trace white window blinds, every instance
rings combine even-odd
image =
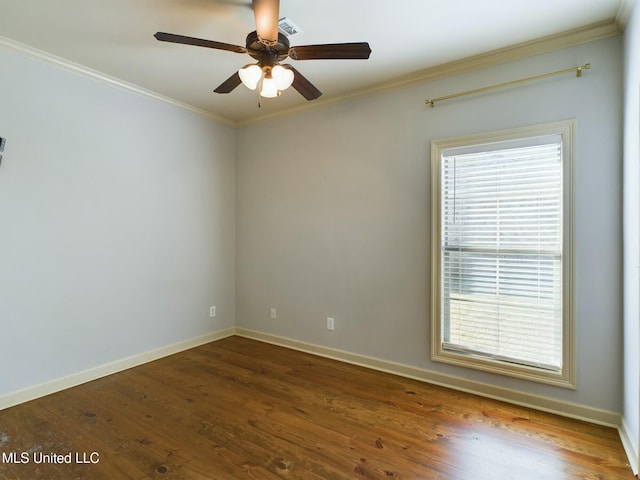
[[[562,137],[558,135],[526,140],[525,144],[509,142],[443,151],[441,169],[441,294],[442,349],[556,371],[562,370],[562,294],[563,198]]]

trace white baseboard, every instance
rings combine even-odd
[[[632,441],[619,413],[599,409],[508,389],[466,379],[447,375],[420,368],[313,344],[243,328],[229,328],[139,354],[18,391],[0,396],[0,410],[69,388],[195,347],[231,336],[236,335],[309,353],[364,367],[466,392],[514,404],[610,427],[617,428],[634,473],[638,474],[638,445]]]
[[[619,428],[621,424],[620,413],[521,392],[488,384],[443,374],[420,368],[357,354],[346,351],[325,347],[243,328],[236,327],[235,331],[236,335],[261,341],[357,365],[425,382],[514,404],[614,428]]]
[[[636,439],[635,442],[628,432],[629,432],[624,416],[618,429],[621,440],[632,470],[635,475],[638,476],[640,459],[640,449]]]
[[[360,366],[470,393],[514,404],[610,427],[617,428],[625,451],[634,474],[638,475],[640,454],[637,443],[630,437],[624,421],[618,413],[526,393],[447,375],[420,368],[313,344],[243,328],[229,328],[139,354],[18,391],[0,396],[0,410],[32,400],[146,363],[195,347],[231,336],[236,335]]]
[[[0,410],[32,400],[69,388],[115,373],[177,353],[191,348],[234,335],[236,329],[232,327],[176,343],[99,366],[28,388],[0,396]]]

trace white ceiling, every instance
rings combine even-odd
[[[259,109],[257,94],[241,85],[230,94],[213,94],[213,89],[241,67],[253,61],[248,55],[197,47],[159,42],[152,36],[157,30],[245,46],[245,35],[255,28],[250,0],[0,0],[0,36],[70,61],[205,111],[233,122],[244,122],[250,119],[300,107],[307,102],[292,88],[276,99],[264,99]],[[280,0],[280,16],[287,16],[305,32],[289,38],[291,45],[368,41],[373,51],[369,60],[333,60],[289,61],[324,93],[317,103],[393,81],[437,65],[606,20],[613,20],[629,0],[324,0]]]

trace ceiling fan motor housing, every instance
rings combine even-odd
[[[259,62],[261,66],[272,66],[288,57],[290,45],[286,35],[279,33],[277,42],[266,42],[258,37],[256,30],[248,34],[246,38],[246,48],[248,54]]]

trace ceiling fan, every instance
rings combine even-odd
[[[287,37],[278,31],[279,7],[279,0],[251,0],[257,29],[246,36],[246,47],[158,31],[153,37],[160,41],[205,47],[250,55],[257,63],[246,65],[218,86],[213,92],[224,94],[229,93],[242,83],[252,90],[257,88],[262,97],[275,97],[291,86],[308,100],[313,100],[321,96],[322,92],[291,65],[279,63],[288,57],[294,60],[337,59],[368,59],[371,52],[368,42],[342,43],[298,46],[290,47]]]

